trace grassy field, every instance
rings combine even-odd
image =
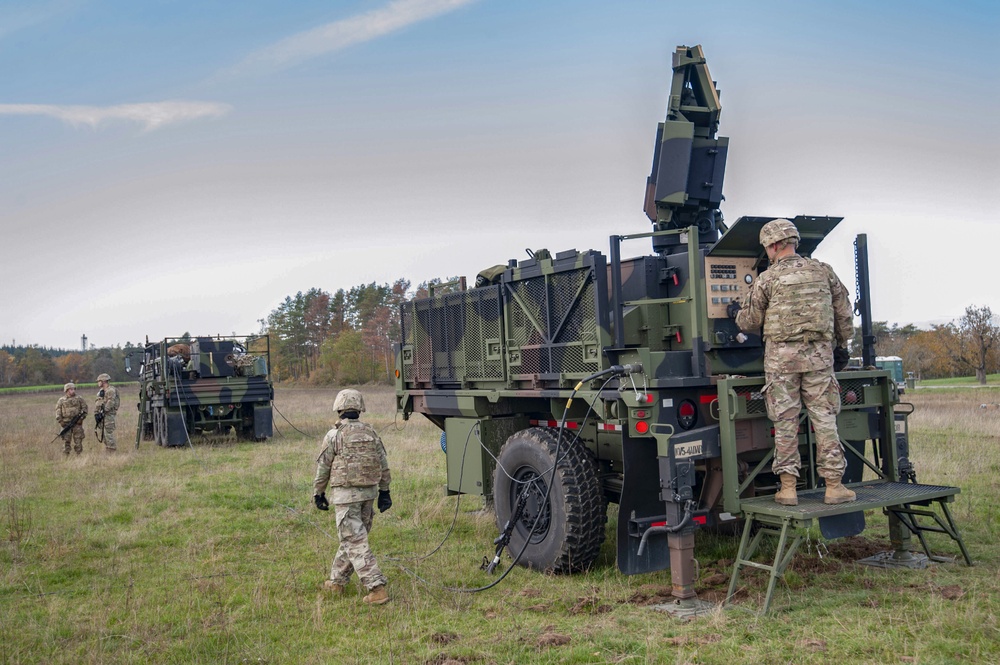
[[[767,581],[762,573],[745,574],[735,607],[683,623],[649,607],[670,597],[670,572],[625,577],[616,571],[612,535],[591,572],[560,578],[517,568],[493,589],[471,593],[497,579],[479,569],[484,557],[491,556],[496,527],[480,498],[444,496],[445,461],[435,428],[422,420],[395,422],[390,391],[368,390],[369,418],[385,440],[393,470],[393,509],[376,517],[372,546],[390,582],[391,603],[381,607],[365,607],[360,587],[337,599],[319,591],[337,545],[332,515],[312,508],[311,485],[319,439],[332,422],[333,390],[286,389],[276,388],[278,437],[264,444],[239,443],[232,439],[196,439],[193,448],[163,449],[149,443],[133,448],[135,413],[126,397],[119,417],[120,453],[104,454],[89,431],[83,456],[64,459],[53,412],[59,393],[0,395],[0,663],[725,663],[1000,663],[1000,555],[996,547],[1000,524],[1000,411],[978,406],[997,401],[995,391],[916,391],[904,397],[918,408],[911,420],[912,455],[920,482],[961,486],[953,511],[977,566],[942,564],[920,571],[888,571],[855,565],[855,558],[888,549],[884,516],[873,510],[861,538],[825,542],[815,529],[779,585],[769,616],[756,615]],[[724,595],[737,542],[733,537],[698,535],[699,597],[717,601]],[[954,556],[959,550],[944,536],[931,536],[936,552]]]
[[[933,379],[922,380],[916,383],[920,387],[940,387],[944,386],[951,387],[965,387],[976,388],[981,386],[974,377],[954,377],[956,378]],[[986,375],[987,387],[1000,388],[1000,374],[991,374]]]

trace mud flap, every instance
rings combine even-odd
[[[818,520],[821,532],[824,538],[831,539],[847,537],[857,535],[864,531],[866,524],[863,510],[855,512],[831,516],[821,517]]]
[[[262,407],[258,406],[253,408],[254,428],[254,437],[258,439],[269,438],[273,436],[273,418],[271,406]]]
[[[188,443],[188,436],[185,427],[185,420],[181,413],[170,413],[166,414],[166,432],[165,437],[166,441],[165,445],[170,447],[181,446],[186,446]]]
[[[660,481],[656,442],[652,439],[630,439],[626,433],[623,437],[623,486],[620,502],[617,532],[617,560],[619,569],[623,574],[630,575],[669,569],[670,565],[670,553],[666,536],[648,538],[641,557],[637,554],[643,532],[652,522],[664,520],[665,505],[660,501]]]

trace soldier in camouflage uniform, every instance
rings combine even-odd
[[[829,265],[797,255],[796,248],[800,238],[797,228],[788,219],[774,219],[763,226],[759,238],[772,264],[752,285],[744,301],[730,306],[730,313],[743,331],[755,331],[763,325],[765,385],[763,390],[769,416],[775,427],[775,453],[772,469],[780,477],[781,487],[774,500],[781,505],[797,505],[796,484],[801,463],[798,447],[799,414],[804,403],[816,436],[818,473],[826,480],[825,504],[837,504],[855,500],[855,493],[842,486],[841,481],[846,464],[836,422],[840,407],[840,388],[834,374],[834,360],[847,356],[845,347],[853,332],[852,312],[846,289]]]
[[[389,488],[391,477],[383,442],[371,426],[358,420],[365,409],[362,394],[356,390],[346,389],[338,393],[333,407],[341,420],[325,435],[314,482],[314,502],[319,510],[329,510],[329,502],[325,495],[326,485],[332,486],[332,501],[334,505],[340,545],[333,562],[329,579],[324,582],[324,588],[335,594],[343,593],[353,572],[357,572],[361,582],[370,591],[364,598],[365,603],[381,605],[389,600],[386,588],[387,580],[379,568],[369,546],[368,535],[372,527],[375,499],[380,512],[388,510],[392,504]]]
[[[117,411],[120,405],[120,399],[117,389],[110,385],[110,375],[103,373],[97,377],[99,391],[95,403],[95,432],[99,441],[103,440],[107,452],[116,452],[116,440],[115,436]]]
[[[64,395],[58,401],[56,408],[56,419],[62,429],[75,420],[75,425],[62,436],[64,443],[64,452],[67,457],[70,453],[72,447],[78,455],[82,453],[82,442],[85,437],[83,422],[88,412],[88,408],[84,398],[76,395],[76,386],[71,382],[64,385]]]

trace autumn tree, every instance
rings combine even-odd
[[[0,385],[10,385],[15,384],[17,364],[13,356],[4,350],[0,350]]]
[[[1000,339],[1000,328],[996,321],[996,317],[988,306],[978,308],[974,306],[968,306],[963,317],[959,320],[958,331],[959,342],[958,349],[958,358],[965,365],[974,369],[977,382],[982,385],[986,385],[987,366]]]

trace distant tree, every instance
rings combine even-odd
[[[19,385],[42,385],[54,383],[58,380],[55,364],[50,356],[37,347],[28,347],[18,362],[17,375]]]
[[[968,306],[959,322],[958,330],[959,334],[959,358],[962,363],[973,368],[978,383],[986,385],[987,366],[1000,338],[1000,328],[996,321],[996,317],[988,306],[978,308],[974,306]]]
[[[873,321],[872,326],[872,333],[875,338],[875,351],[877,356],[902,356],[903,349],[909,339],[922,331],[911,323],[901,326],[896,322],[890,327],[887,321]],[[852,355],[861,356],[862,350],[861,327],[856,325],[850,347]]]
[[[10,385],[15,384],[17,364],[13,356],[5,350],[0,350],[0,385]]]
[[[55,359],[55,364],[57,368],[59,380],[63,382],[87,382],[93,379],[90,360],[87,356],[81,353],[69,353]]]

